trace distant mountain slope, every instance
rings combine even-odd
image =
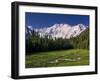
[[[71,26],[67,24],[54,24],[53,26],[39,29],[34,29],[30,26],[27,27],[26,30],[27,31],[26,34],[29,35],[27,34],[32,35],[32,31],[34,31],[38,33],[40,37],[43,37],[48,36],[49,39],[49,37],[54,38],[64,38],[69,39],[73,37],[75,37],[79,35],[85,30],[88,28],[86,26],[82,24],[78,24],[74,26]]]
[[[89,28],[88,28],[78,36],[74,38],[69,39],[72,41],[72,42],[75,48],[84,48],[89,49]]]
[[[28,26],[26,27],[25,28],[25,34],[27,39],[30,35],[31,37],[33,32],[34,31],[32,27],[33,26]]]

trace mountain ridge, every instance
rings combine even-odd
[[[34,31],[37,32],[40,37],[43,37],[48,36],[48,38],[64,38],[69,39],[73,37],[75,37],[79,35],[85,30],[87,29],[87,26],[83,25],[84,24],[79,24],[72,26],[68,24],[55,24],[52,26],[38,29],[34,28],[36,29],[33,29],[32,26],[27,26],[26,29],[27,32],[25,33],[32,35],[33,30]]]

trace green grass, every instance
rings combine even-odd
[[[65,50],[57,51],[43,52],[37,53],[26,55],[25,62],[26,68],[30,68],[41,67],[50,67],[65,66],[72,66],[85,65],[89,65],[89,51],[85,49],[75,49],[73,50]]]

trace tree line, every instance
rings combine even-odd
[[[46,51],[61,50],[76,49],[89,49],[89,29],[85,30],[87,31],[82,32],[79,36],[72,38],[68,39],[58,38],[48,38],[48,36],[42,37],[39,36],[37,32],[33,31],[32,34],[32,36],[28,37],[26,40],[26,54],[30,53],[39,52]]]

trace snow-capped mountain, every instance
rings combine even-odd
[[[82,24],[78,24],[74,26],[72,26],[68,24],[54,24],[53,26],[44,28],[37,29],[33,29],[33,28],[29,26],[28,29],[31,29],[26,32],[29,32],[31,36],[32,33],[30,33],[34,30],[36,33],[37,31],[40,36],[41,37],[45,37],[46,36],[54,38],[66,38],[67,39],[78,36],[78,34],[79,36],[81,32],[82,33],[87,27],[86,26]],[[32,31],[31,32],[31,30],[32,30]]]

